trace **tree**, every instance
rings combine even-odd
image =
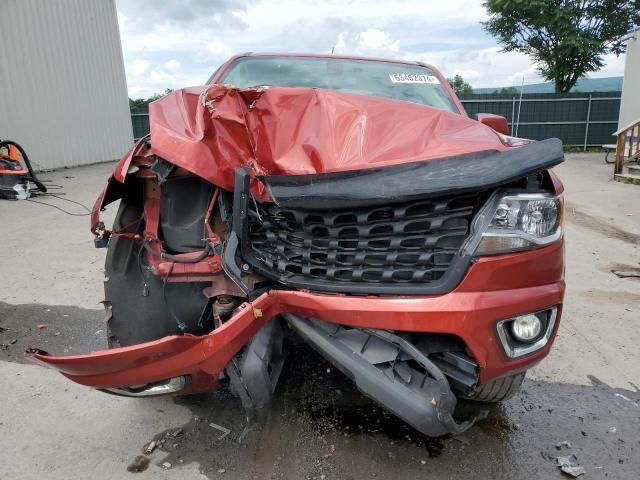
[[[517,95],[520,93],[520,89],[514,86],[509,86],[511,87],[504,87],[497,91],[496,90],[496,94],[501,95]]]
[[[483,24],[486,30],[496,37],[505,51],[519,51],[531,56],[539,65],[539,71],[544,78],[554,82],[556,94],[569,92],[579,78],[587,73],[600,70],[604,64],[603,55],[610,53],[620,55],[627,48],[621,37],[640,22],[640,0],[488,0],[484,4],[491,18]]]
[[[129,98],[130,111],[143,110],[148,110],[148,104],[164,96],[173,91],[174,89],[166,88],[163,94],[156,93],[148,98],[139,98],[135,99]]]
[[[457,96],[465,96],[473,94],[473,87],[467,82],[459,75],[456,75],[452,78],[447,79],[451,86],[454,90]]]

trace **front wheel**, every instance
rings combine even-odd
[[[479,402],[496,403],[512,398],[519,390],[527,372],[523,372],[514,375],[501,378],[492,381],[475,387],[472,391],[460,397],[465,399]]]

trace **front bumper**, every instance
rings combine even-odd
[[[527,369],[547,355],[558,327],[564,293],[563,242],[548,247],[523,253],[480,258],[471,267],[458,287],[448,294],[422,297],[359,297],[284,290],[274,290],[264,293],[252,302],[243,304],[235,315],[216,330],[205,336],[170,336],[154,341],[132,346],[72,356],[55,356],[37,349],[30,349],[25,354],[35,361],[58,370],[74,382],[97,388],[120,388],[136,385],[152,384],[185,375],[191,379],[182,393],[206,392],[214,389],[220,374],[234,356],[266,322],[283,312],[347,326],[389,330],[452,334],[460,337],[479,366],[481,383]],[[522,358],[510,359],[504,354],[496,333],[496,321],[525,313],[544,309],[559,306],[558,316],[551,339],[542,349]]]

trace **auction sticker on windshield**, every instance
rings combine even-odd
[[[399,73],[394,74],[389,74],[390,79],[392,83],[400,83],[423,84],[439,84],[439,81],[436,76],[431,75],[417,74]]]

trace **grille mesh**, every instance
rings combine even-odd
[[[269,276],[281,280],[294,277],[298,282],[306,280],[334,283],[367,285],[372,284],[391,285],[414,284],[424,285],[436,282],[444,276],[469,233],[471,220],[480,203],[479,195],[467,195],[450,198],[431,199],[381,207],[363,208],[346,211],[323,211],[280,208],[271,204],[252,204],[249,209],[249,246],[253,263]]]

